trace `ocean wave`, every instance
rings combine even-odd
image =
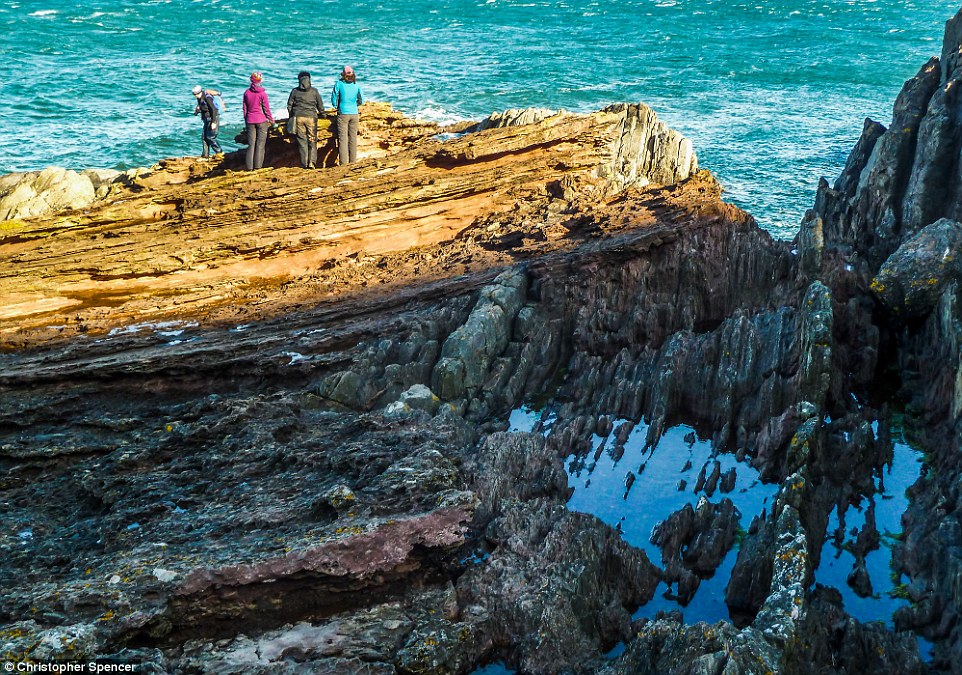
[[[45,10],[39,10],[31,13],[27,16],[36,17],[46,17],[55,15],[59,13],[59,10],[51,9]]]
[[[459,113],[452,112],[437,104],[429,104],[415,111],[414,116],[415,118],[437,123],[442,126],[464,121],[470,120],[471,118]]]

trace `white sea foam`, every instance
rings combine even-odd
[[[468,120],[469,118],[457,113],[449,111],[440,105],[430,103],[414,112],[415,118],[433,122],[442,125],[446,125]]]
[[[165,322],[150,323],[148,322],[129,325],[112,329],[107,336],[123,335],[137,333],[143,330],[152,330],[160,335],[167,336],[178,335],[183,332],[184,328],[196,327],[199,323],[195,322],[169,321]]]
[[[47,10],[39,10],[29,14],[28,16],[37,17],[43,17],[52,16],[58,14],[58,10],[49,9]]]

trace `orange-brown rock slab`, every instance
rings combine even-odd
[[[345,291],[334,271],[346,261],[377,258],[379,266],[362,285],[390,283],[411,273],[385,266],[384,257],[410,250],[440,251],[443,266],[429,265],[431,273],[459,273],[483,263],[486,255],[453,256],[443,245],[465,237],[474,242],[480,223],[489,234],[499,228],[524,232],[538,223],[551,223],[536,239],[561,242],[578,209],[593,206],[602,218],[605,203],[633,185],[645,186],[656,173],[664,184],[687,180],[697,166],[688,141],[663,126],[646,106],[616,106],[587,116],[561,113],[533,124],[486,130],[443,142],[426,138],[425,128],[381,115],[380,129],[370,132],[390,154],[327,170],[266,169],[253,172],[195,171],[195,165],[175,161],[108,201],[85,210],[19,222],[0,235],[0,343],[9,349],[80,331],[98,333],[131,323],[183,320],[234,320],[241,305],[257,305],[256,315],[269,315],[303,302],[318,302],[318,286],[335,295]],[[521,236],[521,254],[533,243]]]

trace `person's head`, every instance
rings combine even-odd
[[[298,75],[298,80],[300,88],[306,89],[311,86],[311,74],[307,71],[301,71]]]
[[[348,83],[353,83],[356,81],[356,77],[354,71],[352,67],[348,65],[343,67],[341,74],[341,79]]]
[[[195,97],[199,99],[202,95],[203,91],[202,87],[199,85],[197,85],[193,87],[192,92]]]
[[[260,86],[263,80],[263,75],[258,71],[253,71],[250,76],[250,82],[252,86]]]

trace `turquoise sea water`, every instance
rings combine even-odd
[[[442,121],[479,117],[510,107],[544,106],[585,112],[616,101],[646,101],[669,123],[692,138],[702,163],[722,179],[732,199],[780,237],[791,236],[805,208],[810,207],[819,175],[836,176],[868,115],[887,123],[899,86],[940,49],[944,21],[960,8],[956,0],[296,0],[0,0],[0,54],[4,67],[4,104],[0,109],[0,173],[59,165],[71,168],[144,166],[167,156],[199,153],[199,124],[192,114],[191,86],[198,83],[222,89],[230,107],[223,140],[240,127],[240,98],[251,70],[260,69],[275,107],[282,107],[300,69],[309,69],[325,94],[343,63],[353,63],[368,97],[391,101],[404,112]]]

